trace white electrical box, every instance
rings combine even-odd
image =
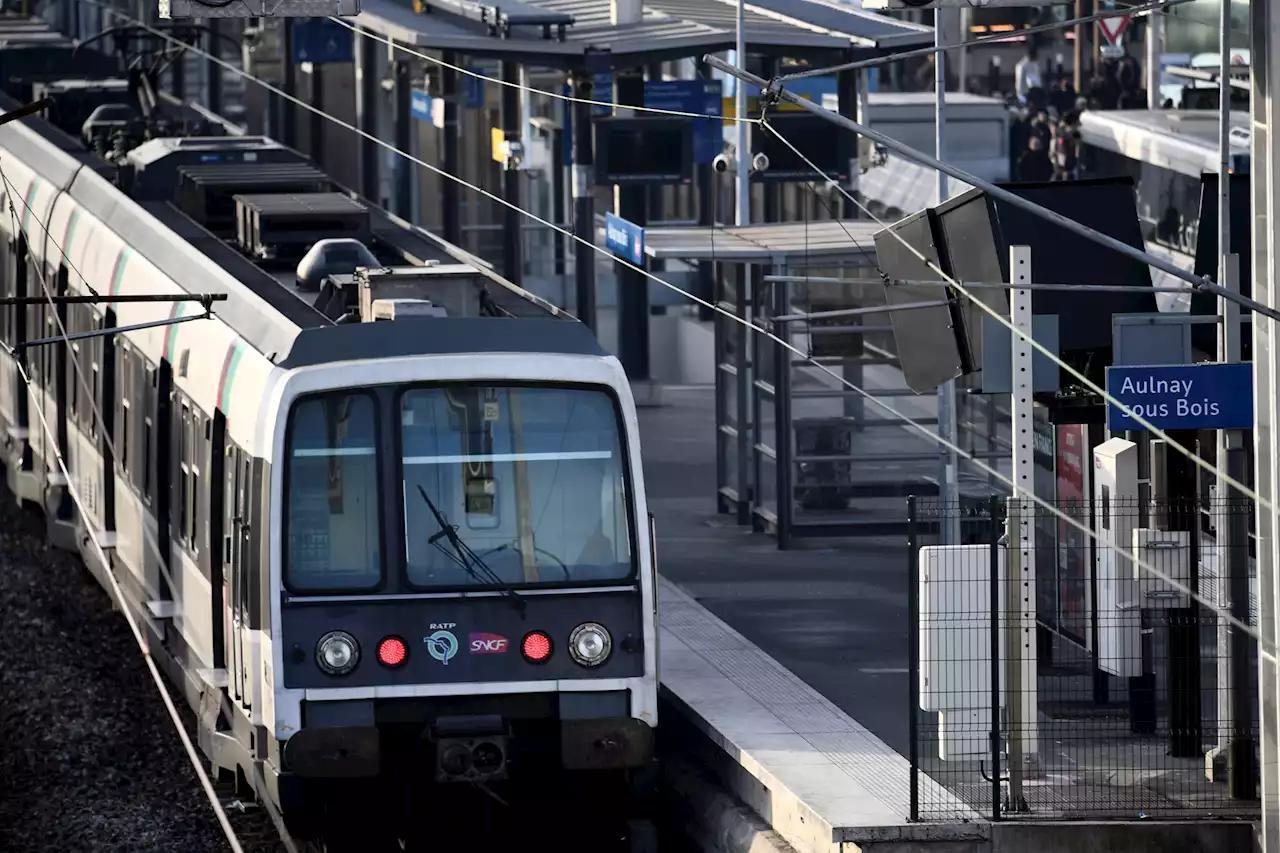
[[[919,555],[919,708],[939,714],[939,758],[945,760],[978,759],[991,753],[991,547],[987,545],[921,547]],[[1023,754],[1036,752],[1036,655],[1030,654],[1021,661]],[[998,549],[999,609],[1003,616],[1000,634],[1000,656],[1001,708],[1007,704],[1007,657],[1009,626],[1017,623],[1017,614],[1007,613],[1005,590],[1006,567],[1005,548]]]
[[[1098,661],[1102,670],[1118,677],[1134,677],[1142,674],[1140,647],[1141,625],[1141,602],[1130,555],[1138,520],[1138,446],[1133,442],[1120,438],[1112,438],[1094,449],[1094,504],[1097,563],[1096,567],[1098,599],[1095,603],[1099,630]]]
[[[1166,531],[1144,528],[1133,530],[1133,548],[1136,585],[1142,607],[1159,609],[1189,607],[1190,599],[1182,590],[1188,589],[1191,579],[1192,549],[1190,531]],[[1158,571],[1158,575],[1138,565],[1138,560]]]

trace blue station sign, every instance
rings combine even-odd
[[[308,62],[316,65],[354,62],[353,32],[342,25],[324,18],[314,19],[294,19],[290,21],[293,28],[292,58],[295,63]]]
[[[605,224],[605,247],[614,255],[639,266],[644,264],[644,229],[626,220],[611,213],[607,213]]]
[[[1206,363],[1194,365],[1149,366],[1114,366],[1106,369],[1106,386],[1108,394],[1161,430],[1190,429],[1252,429],[1254,420],[1254,401],[1252,365]],[[1107,425],[1109,430],[1141,430],[1145,428],[1113,403],[1107,403]]]
[[[410,112],[413,117],[425,121],[430,121],[431,117],[431,97],[424,91],[415,89],[410,92]]]

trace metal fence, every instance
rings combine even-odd
[[[910,526],[911,712],[910,721],[911,819],[925,821],[1044,819],[1257,817],[1256,644],[1249,643],[1243,683],[1232,684],[1231,627],[1208,607],[1178,589],[1190,589],[1210,603],[1226,600],[1225,559],[1208,531],[1225,529],[1232,515],[1252,512],[1251,505],[1217,506],[1208,514],[1195,505],[1128,501],[1109,497],[1104,506],[1085,501],[1059,502],[1057,510],[1099,534],[1095,540],[1058,515],[1027,500],[991,499],[954,506],[929,498],[908,499]],[[1055,603],[1068,602],[1075,631],[1050,630],[1037,614],[1045,598],[1036,587],[1055,584]],[[965,545],[943,549],[935,544],[940,523],[958,513],[965,521]],[[1159,573],[1138,566],[1132,555]]]

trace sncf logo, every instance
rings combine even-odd
[[[501,654],[507,652],[509,645],[509,639],[499,635],[487,633],[471,633],[469,637],[471,654]]]

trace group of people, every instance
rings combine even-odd
[[[1136,60],[1126,55],[1117,59],[1105,61],[1091,80],[1087,93],[1076,92],[1071,76],[1059,69],[1050,75],[1042,71],[1033,47],[1015,68],[1015,92],[1007,94],[1012,118],[1010,129],[1011,179],[1020,182],[1040,182],[1074,179],[1079,176],[1080,120],[1084,110],[1143,109],[1147,108],[1147,93],[1142,87],[1141,69]]]

